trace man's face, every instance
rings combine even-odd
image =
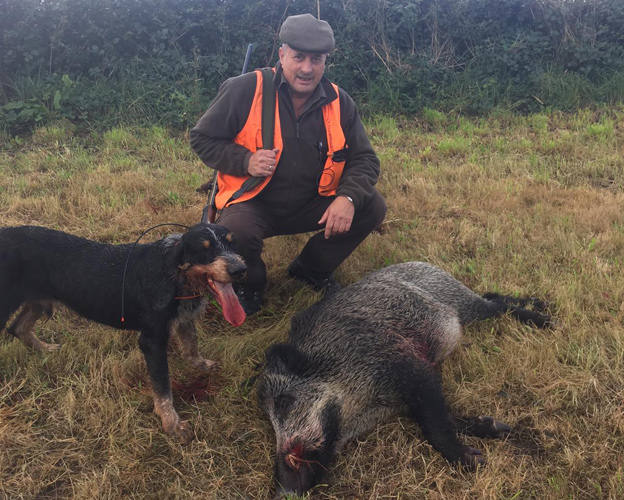
[[[323,75],[325,67],[326,54],[303,52],[293,49],[286,45],[279,48],[279,56],[284,76],[290,85],[293,97],[305,98],[310,97],[316,87],[319,83]]]

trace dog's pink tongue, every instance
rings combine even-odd
[[[240,326],[246,320],[246,315],[230,283],[214,282],[217,300],[222,308],[222,312],[225,319],[234,326]]]

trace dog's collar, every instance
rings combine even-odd
[[[204,295],[200,294],[194,294],[196,295],[184,296],[179,296],[173,298],[176,300],[189,300],[201,297]]]

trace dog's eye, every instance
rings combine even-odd
[[[208,240],[203,240],[202,244],[204,248],[208,249],[209,248],[211,247],[211,242]]]

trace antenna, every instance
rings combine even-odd
[[[317,0],[317,19],[320,20],[320,0]]]

